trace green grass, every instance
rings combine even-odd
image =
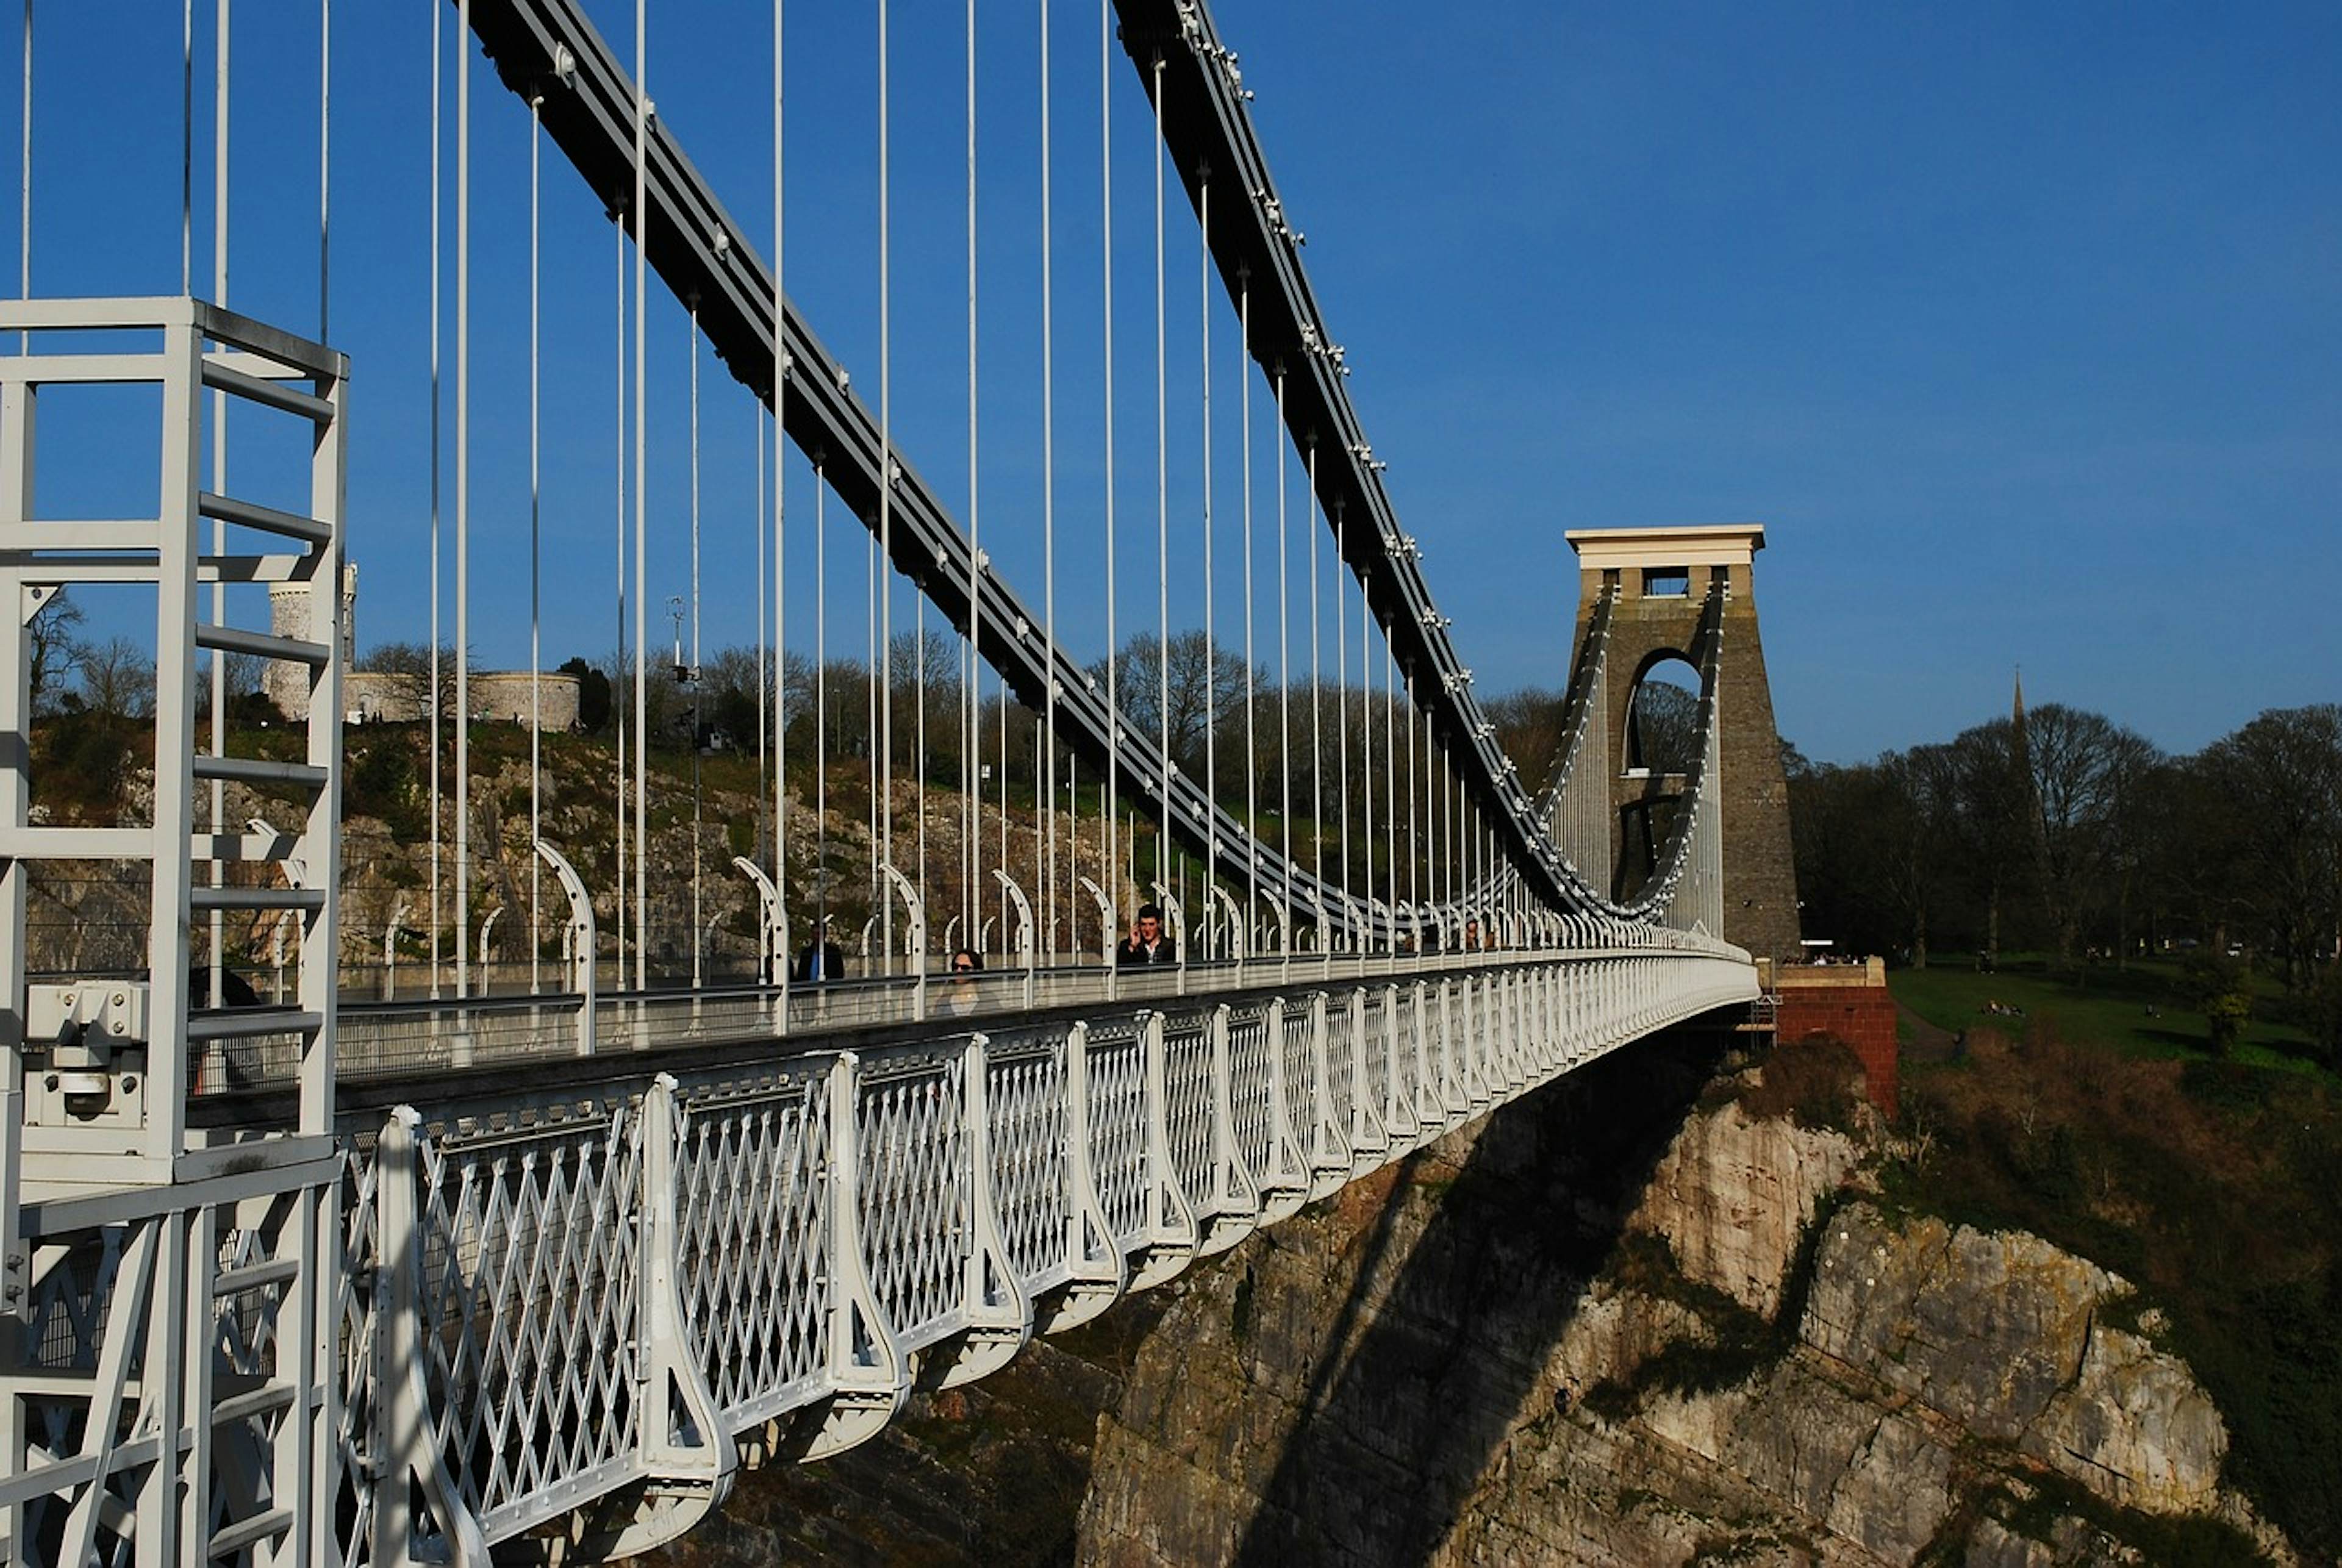
[[[2045,1021],[2068,1040],[2096,1042],[2137,1057],[2189,1059],[2209,1055],[2209,1029],[2205,1015],[2178,999],[2178,964],[2165,959],[2138,960],[2121,971],[2097,965],[2076,978],[2053,977],[2040,960],[2005,957],[1997,973],[1978,973],[1965,957],[1941,959],[1926,970],[1904,969],[1889,972],[1889,987],[1897,1000],[1926,1022],[1954,1033],[1985,1025],[2018,1034],[2032,1019]],[[2256,1017],[2247,1026],[2236,1060],[2242,1064],[2332,1077],[2315,1064],[2310,1039],[2300,1029]],[[1990,1000],[2024,1010],[2026,1019],[1994,1018],[1984,1010]],[[2274,998],[2277,989],[2272,977],[2256,975],[2257,998]]]

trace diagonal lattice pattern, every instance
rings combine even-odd
[[[1385,992],[1377,986],[1366,990],[1361,1036],[1356,1045],[1364,1067],[1367,1105],[1378,1118],[1389,1103],[1391,1088],[1391,1056],[1388,1034],[1390,1020]]]
[[[353,1138],[344,1173],[341,1219],[344,1253],[333,1316],[341,1353],[335,1374],[342,1393],[335,1433],[340,1477],[336,1507],[343,1568],[361,1568],[371,1563],[375,1489],[365,1482],[384,1461],[371,1451],[375,1429],[374,1337],[379,1324],[381,1269],[375,1194],[377,1169],[374,1137]]]
[[[987,1059],[991,1174],[996,1204],[1010,1264],[1029,1293],[1051,1288],[1067,1277],[1074,1205],[1066,1150],[1068,1122],[1064,1036],[1036,1031],[993,1043]]]
[[[524,1134],[428,1142],[422,1146],[422,1283],[426,1378],[436,1390],[437,1436],[445,1464],[465,1503],[488,1526],[504,1514],[529,1523],[560,1510],[548,1501],[561,1488],[632,1467],[638,1448],[639,1243],[639,1146],[623,1110],[604,1120],[545,1123]]]
[[[1091,1030],[1087,1058],[1090,1138],[1094,1172],[1101,1204],[1116,1240],[1126,1249],[1143,1240],[1147,1217],[1146,1187],[1151,1175],[1148,1158],[1146,1048],[1142,1030],[1135,1023],[1125,1028]]]
[[[1325,1056],[1326,1085],[1332,1110],[1332,1124],[1346,1141],[1353,1134],[1356,1096],[1354,1056],[1357,1043],[1347,993],[1330,1000],[1326,1016],[1326,1041]]]
[[[1284,1039],[1277,1044],[1282,1054],[1285,1102],[1291,1126],[1305,1161],[1315,1140],[1315,1130],[1320,1118],[1317,1105],[1318,1078],[1316,1054],[1312,1043],[1313,1027],[1308,997],[1288,999],[1284,1015]]]
[[[685,1094],[677,1124],[678,1262],[686,1322],[715,1401],[726,1418],[744,1426],[817,1391],[828,1373],[824,1338],[829,1312],[831,1180],[827,1098],[822,1074],[802,1068],[746,1087],[719,1084]]]
[[[1189,1011],[1171,1014],[1165,1020],[1166,1117],[1172,1168],[1183,1191],[1199,1203],[1212,1190],[1211,1169],[1214,1129],[1213,1068],[1208,1014]]]
[[[956,1056],[923,1050],[866,1064],[856,1095],[859,1202],[865,1256],[881,1308],[907,1349],[930,1344],[958,1325],[973,1240],[969,1197],[972,1176],[966,1133],[965,1081]]]
[[[1252,1003],[1232,1008],[1228,1021],[1233,1134],[1239,1155],[1256,1176],[1265,1176],[1276,1168],[1269,1060],[1268,1010],[1266,1004]]]

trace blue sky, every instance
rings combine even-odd
[[[1271,162],[1400,513],[1484,692],[1564,678],[1574,585],[1566,528],[1757,518],[1770,530],[1757,585],[1781,730],[1813,756],[1844,761],[1937,737],[2004,710],[2017,664],[2029,697],[2099,708],[2174,750],[2194,749],[2267,706],[2342,699],[2342,634],[2327,604],[2342,564],[2342,14],[2330,5],[1484,5],[1440,13],[1368,1],[1337,6],[1221,6]],[[354,355],[351,511],[364,641],[423,635],[428,599],[429,0],[340,5],[335,19],[333,339]],[[44,5],[35,15],[35,293],[176,292],[179,274],[180,37],[175,6],[107,15]],[[989,546],[1036,608],[1041,599],[1037,6],[979,4],[981,508]],[[895,5],[892,404],[904,451],[956,504],[966,494],[961,8]],[[613,645],[614,243],[598,202],[545,150],[545,645],[549,662]],[[470,51],[474,80],[474,646],[493,665],[526,660],[525,113]],[[875,9],[790,5],[787,285],[870,399],[878,391]],[[1069,642],[1104,636],[1099,35],[1095,5],[1056,3],[1051,74],[1058,619]],[[315,5],[245,0],[235,12],[230,303],[296,328],[316,322]],[[1148,108],[1117,49],[1106,76],[1115,155],[1117,631],[1151,626],[1155,594],[1154,244]],[[1166,244],[1166,416],[1176,624],[1200,621],[1201,316],[1213,315],[1216,615],[1230,642],[1241,591],[1238,369],[1233,307],[1202,290],[1195,225],[1174,189]],[[753,235],[771,233],[770,24],[760,6],[697,7],[653,5],[650,86],[668,124]],[[703,613],[710,645],[756,636],[756,414],[711,358],[702,367]],[[652,301],[652,624],[688,585],[687,320]],[[44,441],[43,505],[68,513],[145,470],[66,416]],[[862,644],[864,540],[830,508],[831,646]],[[198,5],[194,269],[209,293],[211,12]],[[790,643],[810,643],[814,485],[788,464]],[[1256,380],[1256,577],[1270,581],[1273,451]],[[631,7],[588,9],[631,60]],[[453,549],[453,423],[445,424],[441,515]],[[265,454],[236,461],[240,485],[279,482]],[[452,421],[453,259],[442,349]],[[1256,650],[1273,669],[1275,624],[1264,600]],[[1290,544],[1305,559],[1296,477]]]

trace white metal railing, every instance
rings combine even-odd
[[[343,1323],[345,1463],[378,1479],[370,1506],[345,1516],[346,1560],[390,1563],[466,1554],[563,1518],[615,1552],[672,1537],[706,1512],[741,1463],[833,1453],[873,1435],[901,1405],[914,1382],[962,1382],[1002,1365],[1033,1333],[1066,1327],[1471,1119],[1642,1034],[1756,996],[1755,969],[1739,949],[1673,932],[1653,945],[1528,955],[1427,973],[1329,980],[1286,994],[1110,1004],[1056,1021],[1029,1017],[853,1051],[816,1047],[748,1064],[647,1071],[626,1083],[399,1111],[381,1129],[354,1128],[345,1233],[353,1251]]]

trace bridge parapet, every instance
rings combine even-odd
[[[813,1048],[756,1063],[648,1071],[572,1090],[438,1104],[375,1131],[354,1125],[350,1236],[375,1239],[344,1354],[394,1372],[399,1345],[421,1359],[421,1375],[384,1375],[370,1391],[368,1472],[411,1475],[428,1502],[421,1514],[375,1513],[372,1561],[391,1563],[551,1530],[603,1552],[631,1550],[681,1532],[720,1498],[738,1464],[831,1454],[876,1433],[915,1386],[960,1383],[1002,1365],[1033,1333],[1065,1328],[1478,1115],[1638,1036],[1755,997],[1756,970],[1738,949],[1673,933],[1667,944],[1548,955],[1409,975],[1332,978],[1295,994],[1174,998],[844,1050]]]

